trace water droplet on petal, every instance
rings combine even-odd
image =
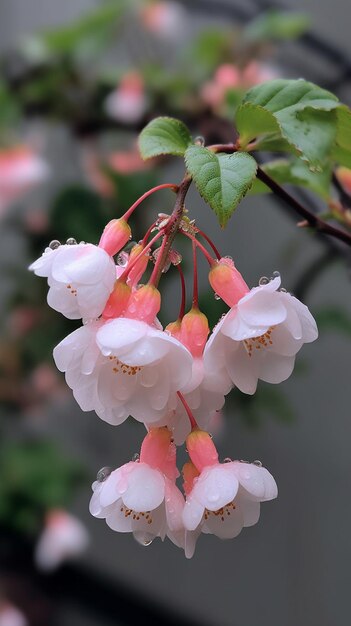
[[[132,461],[134,462],[138,462],[140,460],[140,456],[139,453],[134,453],[132,457]]]
[[[111,473],[113,471],[111,467],[105,466],[107,467],[102,467],[97,473],[96,480],[99,482],[104,482]]]
[[[151,544],[155,538],[155,535],[142,531],[134,531],[133,535],[134,535],[135,540],[141,545],[146,546],[152,545]]]
[[[214,295],[215,300],[217,300],[217,301],[221,299],[221,298],[216,292]]]
[[[283,293],[287,293],[287,290],[285,288],[281,288],[280,287],[279,292]]]
[[[280,276],[280,272],[278,271],[273,271],[273,278],[279,278]]]
[[[60,247],[61,245],[60,241],[56,240],[52,240],[49,245],[49,248],[53,250],[54,250]]]
[[[250,464],[250,461],[240,459],[240,461],[238,462],[243,463]]]
[[[223,462],[224,463],[228,463],[232,462],[232,459],[230,457],[226,457]]]
[[[260,286],[267,285],[270,281],[268,277],[264,276],[262,276],[259,280],[259,284]]]
[[[75,238],[71,237],[66,240],[66,244],[69,245],[77,245],[77,242]]]
[[[227,259],[231,261],[233,261],[233,257],[229,256],[230,255],[225,255],[223,258]]]
[[[117,265],[121,267],[125,267],[127,265],[129,257],[128,253],[123,251],[124,252],[119,253],[117,257]]]
[[[254,460],[253,463],[255,466],[262,467],[262,462],[259,460]]]

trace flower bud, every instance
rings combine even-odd
[[[140,257],[136,262],[128,273],[127,283],[133,287],[138,284],[147,267],[149,259],[149,253],[142,254],[143,248],[142,244],[136,244],[130,252],[129,260],[128,264],[132,264],[135,258],[140,254],[142,255]]]
[[[186,495],[189,495],[192,490],[195,479],[199,476],[199,472],[193,463],[190,461],[185,463],[182,470],[183,480],[183,488]]]
[[[180,340],[188,349],[194,357],[201,357],[206,343],[209,332],[209,327],[207,317],[197,308],[193,307],[183,318],[181,324],[181,331]]]
[[[107,302],[104,310],[102,314],[103,318],[108,319],[120,317],[126,310],[127,308],[132,291],[131,292],[131,287],[124,282],[117,280]]]
[[[228,306],[232,307],[236,305],[239,300],[249,292],[249,289],[240,272],[236,269],[232,260],[227,258],[221,258],[218,262],[213,265],[209,273],[209,281],[214,291],[225,301]]]
[[[150,467],[160,470],[171,479],[175,480],[178,475],[178,472],[176,466],[176,449],[172,439],[171,432],[165,427],[156,428],[151,428],[145,437],[142,444],[140,452],[140,462],[147,463]]]
[[[181,320],[179,319],[174,322],[169,323],[165,328],[166,333],[167,332],[173,337],[179,341],[181,341]]]
[[[187,450],[191,460],[200,473],[205,467],[218,463],[218,454],[215,446],[209,433],[195,428],[187,437],[186,442]]]
[[[161,307],[161,296],[157,288],[152,285],[145,285],[132,292],[125,315],[125,317],[143,321],[149,324],[153,323]]]
[[[131,236],[131,229],[127,222],[123,218],[119,219],[115,219],[110,221],[105,227],[99,242],[99,247],[103,248],[110,256],[113,256],[123,248],[129,240]]]

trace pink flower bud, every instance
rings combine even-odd
[[[128,305],[125,315],[125,317],[143,321],[149,324],[153,324],[161,306],[161,296],[159,291],[153,285],[144,285],[132,293]]]
[[[124,282],[117,280],[107,302],[104,310],[102,314],[103,318],[107,319],[116,318],[122,315],[126,310],[128,306],[129,301],[131,294],[131,287]]]
[[[127,283],[133,287],[138,284],[147,267],[149,259],[149,255],[147,251],[146,253],[141,255],[137,262],[134,264],[132,268],[128,273]],[[130,253],[129,260],[129,264],[133,263],[135,258],[143,251],[143,246],[140,244],[136,244],[132,249]]]
[[[209,281],[214,291],[231,307],[235,306],[240,299],[250,291],[240,272],[236,269],[232,260],[227,258],[223,258],[213,265],[209,273]]]
[[[190,461],[185,463],[182,470],[183,480],[183,488],[186,495],[188,496],[193,489],[194,481],[199,475],[199,472],[193,463]]]
[[[178,340],[181,341],[181,320],[179,319],[174,322],[169,323],[166,327],[165,330],[167,332],[173,337]]]
[[[123,248],[129,240],[131,236],[131,229],[127,222],[123,218],[111,220],[105,227],[99,242],[99,247],[103,248],[110,256],[113,256]]]
[[[181,336],[180,340],[188,349],[194,357],[201,357],[206,343],[209,332],[208,320],[206,316],[196,308],[194,306],[183,318],[181,324]]]
[[[172,480],[175,480],[178,475],[178,472],[176,466],[176,449],[171,436],[171,432],[165,427],[159,428],[151,428],[142,443],[140,454],[140,463],[146,463],[152,468],[161,470],[166,476]]]
[[[206,467],[218,464],[218,454],[215,446],[209,433],[195,428],[187,437],[186,442],[187,450],[191,460],[199,472],[200,472]]]

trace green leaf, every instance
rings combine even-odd
[[[139,148],[142,158],[145,160],[156,156],[169,154],[177,156],[183,156],[187,148],[192,142],[192,138],[190,132],[184,123],[174,118],[166,117],[158,117],[153,120],[144,128],[139,137]]]
[[[346,106],[340,106],[337,110],[337,125],[336,144],[333,153],[334,160],[339,164],[347,167],[351,167],[351,110]]]
[[[324,168],[322,172],[312,172],[305,163],[296,158],[291,160],[285,159],[278,159],[265,164],[262,168],[273,180],[280,184],[291,184],[309,189],[327,201],[330,196],[330,188],[332,172],[332,168],[330,163]],[[263,182],[256,178],[250,191],[250,195],[272,192]]]
[[[257,167],[256,161],[247,153],[221,154],[216,154],[201,146],[190,146],[185,154],[186,166],[194,181],[201,195],[215,212],[223,228],[237,206],[249,189],[256,175]]]
[[[255,139],[255,148],[263,150],[270,149],[291,151],[309,164],[310,170],[321,171],[331,154],[336,135],[337,117],[336,109],[340,106],[337,97],[313,84],[302,79],[294,80],[286,80],[278,79],[264,83],[253,88],[247,92],[236,114],[236,125],[240,135],[240,144],[243,149]]]
[[[305,13],[295,13],[284,11],[280,11],[272,9],[261,15],[251,22],[245,30],[244,35],[249,41],[284,40],[294,39],[302,35],[307,30],[310,25],[310,19]]]

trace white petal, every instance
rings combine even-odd
[[[278,324],[284,321],[286,317],[286,309],[279,293],[272,293],[261,291],[257,291],[251,299],[244,301],[240,301],[238,304],[238,312],[243,321],[249,326],[253,327],[258,326],[258,327],[265,326],[270,327]]]
[[[253,464],[244,463],[237,461],[226,464],[231,467],[238,479],[242,488],[247,492],[247,496],[260,501],[274,499],[277,495],[277,487],[273,477],[266,468],[257,466]]]
[[[284,381],[290,376],[294,368],[295,358],[294,356],[283,356],[266,350],[261,352],[259,359],[259,378],[264,381],[269,383],[276,384]]]
[[[128,476],[127,480],[128,484],[126,491],[122,495],[123,503],[129,508],[135,511],[145,512],[154,510],[163,502],[165,493],[165,482],[161,473],[157,470],[150,468],[146,463],[136,463],[135,466]]]
[[[255,356],[249,357],[243,345],[241,343],[235,352],[231,352],[229,343],[228,343],[225,354],[226,360],[226,369],[234,385],[244,393],[251,395],[255,393],[257,386],[259,369]]]
[[[118,318],[104,324],[97,333],[97,342],[104,354],[109,355],[113,354],[118,357],[127,351],[129,351],[132,345],[144,338],[148,331],[148,326],[146,323],[125,318]]]
[[[191,531],[196,529],[198,527],[202,520],[205,508],[203,504],[198,501],[191,493],[185,503],[182,516],[184,525],[186,529]]]
[[[224,506],[233,500],[237,492],[239,484],[234,472],[229,470],[229,464],[222,465],[218,464],[210,467],[205,468],[195,483],[192,491],[191,496],[197,500],[205,508],[212,511],[215,511]]]

